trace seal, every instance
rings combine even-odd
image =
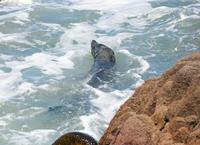
[[[62,136],[55,141],[52,145],[97,145],[97,141],[92,137],[87,134],[79,132],[71,132],[67,133]]]
[[[92,76],[91,80],[88,83],[88,84],[94,87],[98,87],[101,84],[106,81],[109,81],[111,78],[109,72],[110,72],[109,70],[114,66],[116,61],[114,51],[106,45],[102,44],[99,43],[94,40],[92,40],[91,45],[91,53],[93,57],[94,61],[94,62],[90,71],[90,75]]]

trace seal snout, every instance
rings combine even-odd
[[[94,40],[92,40],[91,44],[91,48],[95,49],[95,47],[98,43]]]
[[[91,49],[92,47],[91,52],[93,57],[96,57],[98,49],[97,50],[98,46],[98,42],[97,42],[94,40],[92,40],[91,45]]]

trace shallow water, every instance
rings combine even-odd
[[[135,88],[141,85],[146,79],[158,76],[182,57],[192,52],[200,50],[200,0],[105,0],[6,0],[0,3],[0,111],[0,145],[49,145],[58,137],[66,132],[75,131],[81,131],[90,134],[98,140],[100,138],[112,117],[121,104],[134,92]],[[86,77],[93,61],[90,51],[90,42],[94,39],[111,47],[115,52],[117,61],[114,69],[113,80],[98,88],[93,88],[87,84],[88,78]],[[56,109],[49,111],[49,107],[56,107]]]

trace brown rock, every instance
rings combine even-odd
[[[124,103],[114,117],[105,133],[100,140],[99,145],[200,145],[200,52],[196,52],[185,58],[177,62],[177,64],[170,69],[165,72],[161,77],[149,80],[146,81],[142,86],[137,89],[132,97]]]
[[[67,133],[58,138],[52,145],[97,145],[97,143],[95,139],[88,135],[84,133],[78,132],[71,132]]]
[[[135,144],[152,145],[153,145],[157,142],[156,133],[157,132],[156,128],[153,127],[153,123],[151,119],[146,115],[140,115],[134,114],[126,120],[125,119],[124,124],[120,131],[118,131],[118,136],[115,141],[114,144],[130,145]],[[123,139],[126,138],[126,140]],[[131,137],[130,135],[131,133]]]

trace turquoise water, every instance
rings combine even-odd
[[[98,140],[100,138],[112,117],[121,104],[134,92],[135,88],[139,86],[147,79],[158,76],[174,64],[177,60],[190,53],[196,51],[200,51],[200,0],[105,0],[4,0],[0,5],[0,117],[0,145],[49,145],[58,137],[66,132],[75,131],[81,131],[90,134]],[[94,39],[110,47],[115,51],[117,61],[114,70],[112,82],[108,82],[98,88],[93,88],[87,85],[88,78],[86,77],[93,61],[90,51],[90,42]],[[48,111],[48,107],[54,107],[56,106],[63,106],[52,111]]]

